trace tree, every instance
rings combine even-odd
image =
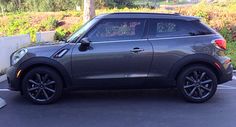
[[[179,1],[180,0],[173,0],[173,1],[176,5]]]
[[[83,19],[84,23],[85,23],[95,16],[95,9],[94,0],[84,0],[84,12]]]
[[[15,2],[17,6],[18,10],[19,8],[20,10],[21,6],[22,1],[20,0],[16,0]]]
[[[4,12],[8,3],[11,1],[9,0],[0,0],[0,4],[2,15],[4,15]]]

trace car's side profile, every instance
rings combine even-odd
[[[81,89],[141,89],[167,87],[177,87],[186,100],[192,102],[204,102],[208,100],[215,94],[218,84],[224,83],[232,79],[232,70],[231,59],[224,55],[226,48],[226,42],[223,37],[212,29],[203,24],[199,19],[195,17],[183,16],[176,14],[142,13],[113,13],[98,16],[87,23],[64,42],[47,45],[30,47],[21,49],[12,54],[11,59],[11,66],[7,73],[8,80],[11,90],[20,91],[25,97],[33,102],[40,104],[46,104],[54,102],[60,97],[64,89],[72,89],[76,88]]]

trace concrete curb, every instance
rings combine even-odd
[[[6,80],[7,80],[7,76],[6,75],[2,75],[1,77],[0,75],[0,83]]]
[[[2,99],[0,97],[0,109],[4,107],[5,105],[6,107],[6,102]]]

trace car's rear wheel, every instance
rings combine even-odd
[[[177,82],[177,86],[179,90],[185,99],[190,102],[200,103],[208,101],[215,93],[217,88],[217,80],[216,76],[211,69],[208,68],[202,65],[194,65],[186,68],[182,71],[178,77]]]
[[[52,69],[48,67],[38,67],[30,70],[24,77],[22,81],[22,88],[23,94],[26,98],[34,103],[39,104],[47,104],[52,103],[56,101],[61,97],[63,89],[63,83],[60,76],[59,76],[57,72]]]

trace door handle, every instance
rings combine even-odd
[[[145,50],[137,47],[135,49],[134,47],[131,51],[130,49],[130,52],[137,53],[144,51]]]

